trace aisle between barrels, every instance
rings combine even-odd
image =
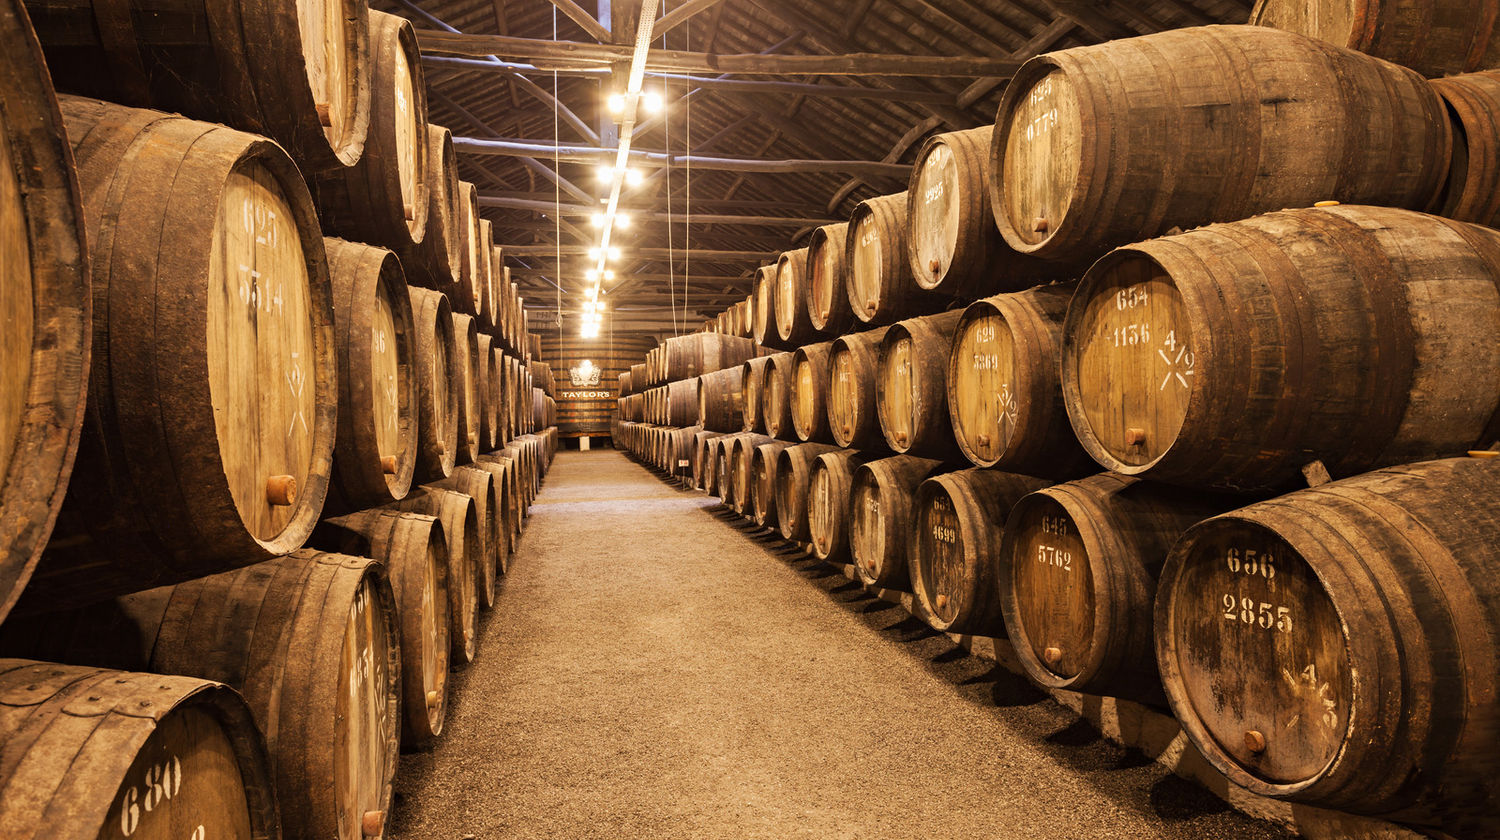
[[[402,756],[392,828],[394,838],[756,837],[1253,838],[1287,837],[1279,828],[1251,820],[1136,754],[1106,743],[1090,727],[1015,676],[963,651],[890,604],[874,600],[835,571],[750,536],[708,497],[678,490],[613,451],[560,452],[481,637],[478,661],[454,678],[448,730],[432,751]]]

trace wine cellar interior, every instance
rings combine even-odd
[[[1500,837],[1500,0],[0,0],[0,840],[499,840],[503,838],[1261,838],[1477,840]]]

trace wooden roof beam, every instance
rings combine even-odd
[[[841,220],[830,218],[822,218],[764,215],[715,214],[694,212],[690,217],[682,212],[667,213],[659,211],[620,208],[631,215],[633,222],[663,222],[699,224],[732,224],[779,227],[830,224]],[[479,205],[483,207],[524,210],[547,214],[558,213],[567,216],[591,216],[600,211],[599,206],[592,204],[566,204],[558,205],[552,202],[515,198],[508,195],[479,195]]]
[[[695,249],[691,250],[660,248],[630,248],[631,257],[653,259],[670,259],[684,256],[706,262],[739,262],[764,261],[778,257],[782,251],[759,251]],[[503,244],[505,257],[554,257],[560,252],[557,245],[515,245]],[[559,249],[562,256],[586,256],[591,247],[582,245],[564,245]]]
[[[549,0],[555,7],[576,23],[590,36],[600,43],[609,43],[611,39],[611,32],[589,13],[580,7],[572,0]]]
[[[811,172],[842,172],[897,179],[903,182],[909,178],[910,165],[885,162],[805,159],[767,160],[752,158],[726,158],[631,150],[628,159],[635,164],[658,166],[690,165],[699,169],[740,172],[783,174],[803,174]],[[493,140],[473,137],[453,137],[455,150],[471,154],[560,160],[571,163],[606,164],[616,157],[615,151],[577,146],[555,146],[535,141],[500,139]]]

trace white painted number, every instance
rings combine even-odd
[[[1246,596],[1237,600],[1232,594],[1224,594],[1221,600],[1224,620],[1262,629],[1287,633],[1291,632],[1293,622],[1290,608],[1257,601]]]

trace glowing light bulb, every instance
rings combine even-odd
[[[599,276],[599,271],[596,269],[589,269],[584,272],[587,281],[596,282]]]
[[[605,213],[595,213],[592,217],[592,225],[597,228],[603,228],[605,221]]]
[[[616,260],[620,258],[621,252],[619,248],[614,246],[609,247],[608,255],[610,260]]]
[[[603,273],[604,280],[609,281],[614,281],[616,274],[614,270],[606,269]]]
[[[615,217],[615,225],[621,229],[629,229],[631,222],[631,217],[627,214],[617,214]]]
[[[661,111],[663,107],[663,99],[660,93],[654,91],[650,91],[643,94],[644,105],[648,113],[657,113]]]
[[[615,171],[614,166],[602,165],[597,168],[596,173],[597,178],[602,181],[608,181],[612,179]]]
[[[619,93],[613,93],[607,99],[607,106],[610,112],[614,114],[619,114],[624,110],[625,102],[625,98],[623,94]]]
[[[625,173],[625,179],[627,184],[631,186],[636,186],[640,184],[642,180],[642,175],[639,170],[633,169],[627,169]]]

